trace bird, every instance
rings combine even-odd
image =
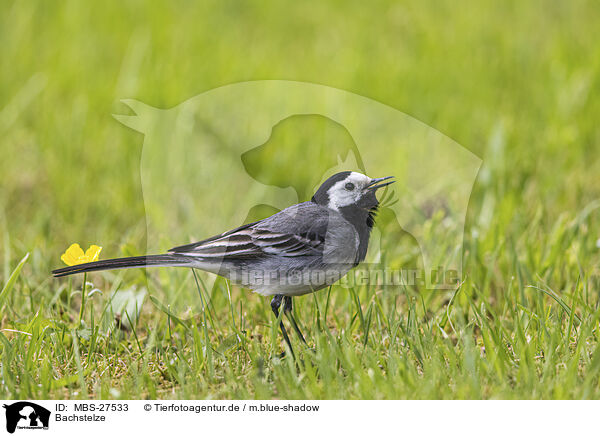
[[[240,286],[248,288],[264,296],[271,296],[271,310],[279,320],[281,305],[298,337],[306,344],[305,339],[292,313],[292,298],[320,290],[333,284],[364,260],[367,253],[370,234],[374,224],[379,203],[376,191],[393,183],[392,176],[373,178],[354,171],[344,171],[333,175],[322,183],[310,200],[292,205],[264,219],[249,223],[201,241],[175,247],[162,254],[109,259],[74,265],[52,271],[55,278],[80,273],[116,269],[172,266],[193,268],[217,274]],[[293,355],[291,343],[282,319],[279,325],[284,339]]]

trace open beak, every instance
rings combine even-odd
[[[395,183],[395,181],[391,181],[384,183],[380,183],[395,177],[393,176],[390,176],[386,177],[371,179],[371,182],[364,188],[366,189],[370,189],[374,191],[378,189],[389,185],[393,183]]]

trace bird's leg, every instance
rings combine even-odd
[[[282,303],[283,295],[278,294],[273,297],[271,301],[271,308],[277,319],[279,316],[279,309]],[[283,336],[291,352],[293,357],[295,357],[291,343],[288,335],[282,320],[280,322],[280,328]],[[282,355],[285,355],[285,351]]]
[[[301,340],[306,344],[306,341],[302,333],[299,328],[293,315],[292,308],[293,308],[292,303],[292,297],[290,296],[285,296],[283,300],[284,309],[284,313],[287,313],[291,323],[294,329]]]

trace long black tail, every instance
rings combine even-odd
[[[174,254],[160,254],[156,255],[130,257],[104,260],[76,265],[54,270],[52,273],[55,277],[61,277],[73,274],[96,271],[118,269],[163,266],[190,266],[194,263],[194,259],[187,256]]]

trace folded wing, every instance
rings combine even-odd
[[[195,243],[173,248],[168,252],[207,259],[238,260],[268,256],[298,257],[303,256],[317,256],[323,253],[329,220],[329,215],[322,207],[309,203],[302,203],[284,210],[264,220],[244,225],[235,229],[208,239]]]

